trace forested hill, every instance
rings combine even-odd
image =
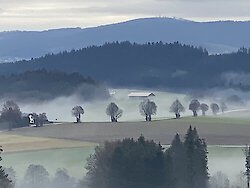
[[[99,46],[88,47],[77,51],[65,52],[58,54],[46,56],[28,61],[22,61],[15,63],[0,65],[0,74],[23,72],[27,70],[34,70],[44,68],[50,70],[58,70],[68,72],[78,72],[84,75],[87,75],[107,83],[113,86],[134,86],[160,88],[194,88],[198,89],[216,87],[234,87],[248,90],[250,85],[247,81],[250,76],[250,55],[249,50],[242,48],[236,53],[220,55],[208,55],[207,51],[201,48],[181,44],[177,42],[172,44],[154,43],[150,43],[142,45],[125,42],[120,43],[116,42]]]
[[[0,76],[0,96],[3,100],[3,98],[19,100],[33,100],[37,101],[50,100],[54,99],[58,97],[69,96],[75,95],[79,98],[82,98],[86,100],[91,100],[99,98],[105,98],[109,97],[108,90],[101,84],[89,77],[85,77],[77,73],[68,74],[56,71],[47,71],[43,69],[42,70],[32,71],[27,71],[21,74],[13,74],[5,76]]]

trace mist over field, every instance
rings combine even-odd
[[[217,117],[230,117],[249,118],[249,104],[250,98],[249,92],[244,92],[231,89],[224,90],[222,89],[213,89],[205,91],[190,91],[183,93],[179,91],[173,92],[149,90],[125,89],[109,89],[111,97],[107,99],[89,101],[85,101],[77,95],[73,95],[68,97],[59,97],[53,100],[42,102],[28,102],[16,101],[20,107],[22,112],[27,113],[35,112],[38,113],[46,112],[49,120],[57,122],[72,122],[76,119],[71,115],[71,110],[74,106],[79,105],[83,106],[85,112],[82,118],[82,122],[110,122],[110,117],[106,115],[106,107],[111,102],[115,102],[123,111],[123,116],[117,121],[144,121],[145,119],[139,112],[139,104],[144,99],[132,99],[127,96],[132,92],[152,92],[157,96],[149,98],[158,105],[157,115],[153,116],[153,120],[157,120],[171,118],[175,118],[174,114],[169,112],[169,108],[173,102],[178,98],[186,109],[182,116],[192,116],[192,112],[187,108],[192,99],[197,98],[202,103],[206,103],[210,106],[211,103],[218,103],[225,102],[229,108],[225,114],[220,113]],[[3,155],[3,165],[6,167],[12,167],[17,173],[17,185],[21,185],[27,167],[31,164],[43,165],[48,170],[51,180],[59,167],[67,169],[68,173],[76,182],[84,176],[86,172],[84,168],[86,162],[86,158],[95,150],[92,146],[87,148],[81,148],[57,150],[48,150],[36,152],[12,153]],[[219,170],[229,178],[231,185],[238,185],[241,180],[245,161],[243,151],[243,146],[208,146],[209,154],[209,173],[212,178]],[[207,114],[212,116],[211,109]],[[49,158],[41,156],[50,156]]]
[[[123,115],[118,121],[144,121],[144,117],[139,113],[139,104],[144,100],[139,98],[133,99],[127,96],[132,92],[152,92],[157,96],[149,98],[157,104],[157,114],[152,119],[158,119],[175,118],[174,114],[168,111],[171,105],[178,98],[185,108],[185,112],[181,114],[184,116],[191,116],[192,112],[187,108],[191,100],[197,98],[202,103],[206,103],[209,105],[214,102],[220,104],[221,102],[225,102],[229,108],[228,111],[234,110],[235,111],[239,111],[239,116],[246,116],[248,115],[240,112],[248,109],[250,97],[249,92],[243,92],[230,89],[225,90],[219,89],[214,89],[203,92],[194,91],[185,93],[169,92],[165,92],[150,90],[122,89],[109,89],[112,97],[105,99],[100,99],[88,101],[81,98],[77,95],[72,95],[68,97],[59,97],[55,99],[42,102],[35,102],[31,99],[30,103],[27,99],[25,102],[17,101],[23,113],[33,113],[31,112],[41,113],[46,112],[50,121],[67,122],[72,122],[76,119],[71,115],[71,110],[74,106],[79,105],[83,107],[85,112],[82,118],[82,122],[103,122],[110,121],[110,117],[106,116],[106,111],[107,105],[111,102],[115,102],[123,111]],[[231,98],[229,97],[238,101],[227,101]],[[212,115],[210,109],[207,114]],[[0,102],[3,103],[4,99]],[[199,112],[200,116],[201,112]]]

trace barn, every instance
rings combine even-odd
[[[133,92],[129,94],[128,97],[131,98],[144,98],[153,97],[156,95],[154,93],[150,92]]]

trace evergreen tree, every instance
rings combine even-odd
[[[249,188],[250,186],[250,147],[248,146],[247,145],[245,152],[246,159],[245,168],[246,168],[245,175],[247,179],[247,188]]]
[[[184,183],[185,174],[186,172],[184,167],[186,166],[185,163],[185,154],[183,142],[181,140],[179,134],[176,134],[175,137],[172,142],[171,146],[168,150],[168,152],[170,155],[172,160],[170,164],[172,163],[172,172],[171,177],[172,175],[171,183],[171,187],[174,188],[181,188],[183,187],[185,182]]]
[[[2,166],[0,166],[0,187],[3,188],[13,188],[13,186],[12,182],[8,177],[8,176],[5,172]],[[1,146],[0,149],[0,155],[3,151],[2,147]],[[2,161],[1,155],[0,157],[0,161]]]
[[[87,176],[90,181],[90,187],[97,188],[118,188],[142,188],[163,187],[165,183],[165,167],[164,162],[165,162],[163,150],[161,145],[157,144],[152,141],[148,141],[142,136],[137,140],[129,139],[125,139],[122,141],[118,141],[111,143],[107,143],[102,147],[97,147],[95,154],[91,156],[88,160],[87,170],[88,170]]]
[[[201,187],[206,188],[208,185],[208,168],[207,164],[208,160],[207,155],[208,153],[206,144],[204,140],[199,138],[198,132],[197,132],[196,128],[192,129],[191,125],[187,132],[185,139],[184,144],[186,155],[186,187],[189,188],[199,188]]]

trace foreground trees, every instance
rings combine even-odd
[[[190,127],[186,135],[184,143],[177,134],[170,148],[164,151],[161,145],[151,141],[147,141],[142,135],[138,140],[128,139],[121,141],[107,142],[103,145],[96,148],[94,154],[89,157],[86,168],[87,170],[87,176],[90,187],[95,188],[129,188],[150,188],[154,187],[158,188],[162,187],[171,188],[178,188],[182,187],[191,188],[208,188],[207,149],[204,139],[200,139],[196,129]]]
[[[157,110],[157,106],[154,102],[149,100],[150,99],[148,99],[144,100],[144,101],[140,103],[139,108],[140,112],[142,116],[145,116],[145,120],[147,121],[151,121],[152,120],[151,116],[156,114]]]
[[[84,113],[84,109],[80,106],[76,106],[71,110],[73,111],[71,111],[73,116],[76,117],[76,123],[80,123],[81,121],[81,115],[85,114]]]
[[[250,148],[248,145],[245,150],[245,155],[246,159],[245,164],[245,170],[246,168],[245,173],[245,174],[247,181],[247,188],[249,188],[250,186]]]
[[[123,112],[115,103],[111,103],[107,106],[106,111],[106,113],[109,117],[110,115],[111,121],[112,122],[117,122],[118,119],[122,116]]]
[[[185,109],[183,105],[182,105],[178,99],[177,100],[173,102],[173,103],[170,107],[170,112],[171,112],[175,113],[176,119],[179,119],[181,117],[180,113],[185,111]]]
[[[24,177],[23,187],[27,187],[34,188],[32,187],[40,188],[44,188],[48,187],[49,181],[49,174],[45,168],[43,166],[39,165],[30,165],[28,168]]]
[[[8,176],[3,169],[2,165],[1,167],[0,165],[0,187],[3,188],[12,188],[14,187],[11,180],[8,178]],[[1,146],[0,149],[0,154],[4,151],[3,150]],[[0,161],[2,160],[1,155],[0,157]]]

